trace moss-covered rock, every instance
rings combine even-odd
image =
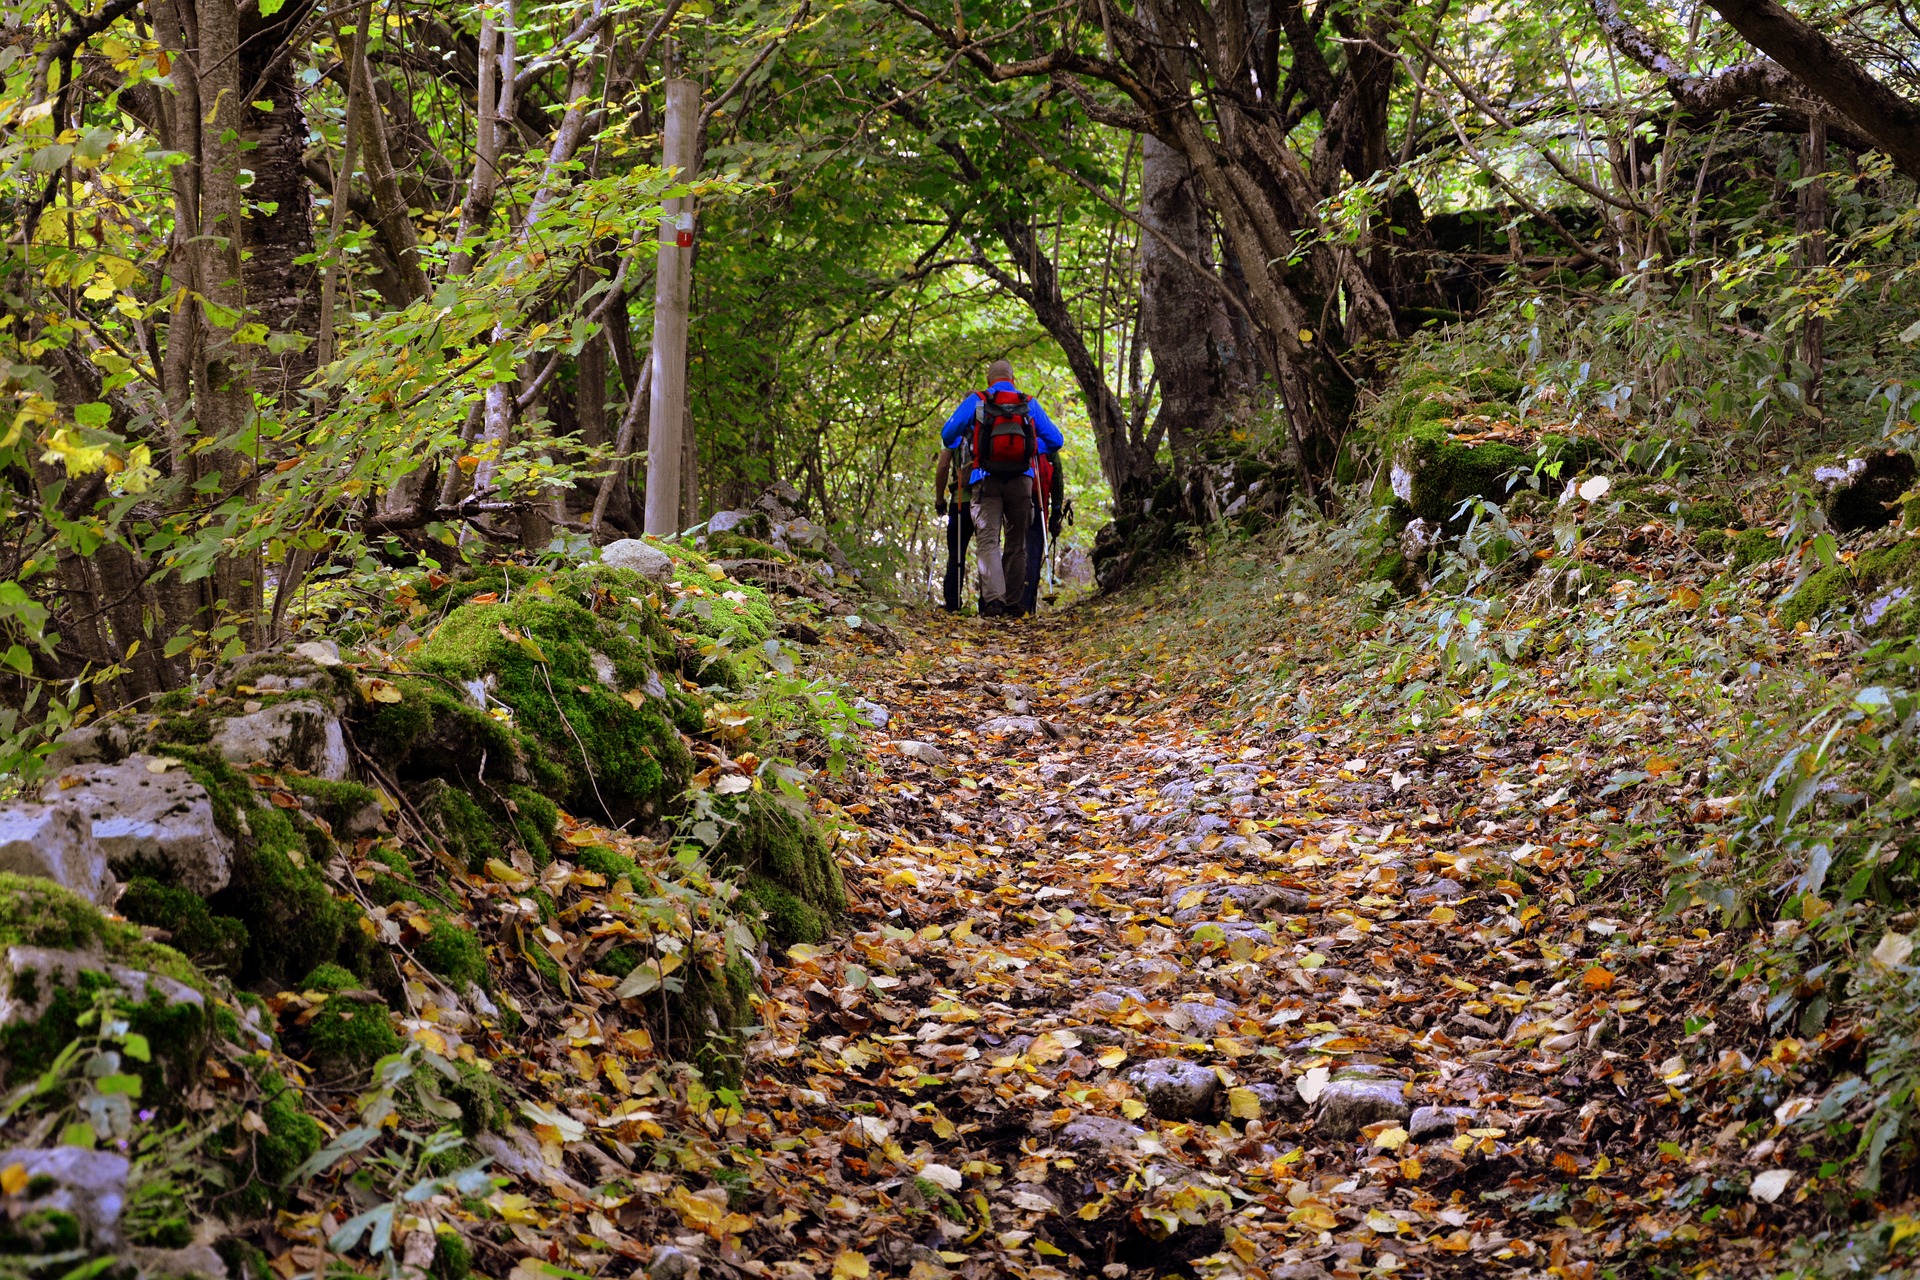
[[[488,687],[487,698],[511,709],[516,725],[537,741],[541,754],[564,775],[561,797],[585,813],[604,809],[615,822],[662,815],[691,775],[691,760],[659,698],[645,692],[650,682],[659,688],[658,661],[649,641],[604,619],[574,600],[527,590],[511,603],[468,603],[455,608],[413,659],[421,670]]]
[[[1765,530],[1759,529],[1748,529],[1737,534],[1728,542],[1729,566],[1733,571],[1738,572],[1752,566],[1778,557],[1781,553],[1781,543],[1777,537]]]
[[[762,910],[769,939],[783,947],[798,942],[817,942],[827,934],[847,906],[843,875],[816,823],[808,816],[795,813],[779,800],[765,795],[743,795],[722,806],[722,814],[730,823],[715,851],[716,862],[741,868],[746,896]]]
[[[1532,468],[1533,454],[1512,445],[1498,442],[1467,444],[1455,440],[1442,421],[1424,419],[1414,422],[1395,443],[1387,480],[1392,497],[1403,505],[1408,519],[1418,518],[1441,525],[1451,521],[1467,499],[1477,497],[1502,503],[1518,482],[1518,473]]]
[[[172,948],[144,940],[133,926],[105,919],[90,903],[48,881],[0,872],[0,983],[7,1020],[0,1022],[0,1086],[15,1084],[43,1070],[81,1031],[81,1017],[106,998],[149,1044],[150,1061],[127,1066],[142,1077],[142,1096],[167,1109],[196,1081],[213,1028],[209,983],[186,958]]]

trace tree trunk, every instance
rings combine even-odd
[[[677,531],[682,502],[681,469],[686,408],[686,352],[692,266],[692,198],[668,200],[658,246],[653,352],[654,370],[650,416],[645,527],[648,534],[669,535]],[[663,136],[663,166],[677,171],[682,180],[691,180],[698,166],[699,85],[691,80],[673,79],[666,82],[667,116]],[[685,228],[676,225],[684,217]]]
[[[1211,237],[1194,194],[1191,168],[1182,153],[1149,136],[1143,144],[1141,219],[1146,231],[1140,246],[1141,330],[1152,356],[1160,390],[1159,423],[1171,448],[1175,469],[1183,477],[1215,448],[1227,423],[1224,354],[1233,348],[1232,326],[1218,287],[1188,264],[1212,265]]]
[[[308,130],[302,107],[290,42],[310,11],[310,3],[295,2],[262,19],[257,5],[244,6],[240,20],[239,86],[246,99],[241,115],[241,140],[253,178],[245,196],[250,207],[244,226],[246,294],[253,318],[275,333],[304,336],[309,342],[267,356],[259,370],[260,390],[287,405],[316,368],[319,320],[312,204],[303,158]]]

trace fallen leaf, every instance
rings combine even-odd
[[[1759,1174],[1754,1177],[1749,1189],[1750,1197],[1759,1202],[1771,1204],[1778,1200],[1791,1183],[1794,1176],[1793,1171],[1786,1169],[1771,1169]]]

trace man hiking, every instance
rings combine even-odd
[[[1000,359],[989,365],[987,390],[968,394],[947,421],[941,436],[945,448],[962,448],[972,500],[971,515],[977,538],[977,559],[981,577],[981,613],[988,618],[1018,613],[1026,592],[1028,530],[1034,500],[1036,467],[1040,454],[1058,452],[1065,439],[1039,404],[1016,388],[1010,363]]]
[[[958,613],[961,609],[965,585],[968,546],[974,535],[970,503],[970,491],[961,468],[961,449],[943,447],[938,454],[935,484],[935,515],[946,522],[947,558],[943,578],[942,606],[945,611]]]

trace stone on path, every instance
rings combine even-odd
[[[1072,1147],[1096,1147],[1110,1150],[1129,1151],[1136,1149],[1137,1140],[1145,1135],[1145,1131],[1138,1126],[1114,1117],[1104,1116],[1082,1116],[1071,1121],[1059,1131],[1058,1138],[1060,1145]]]
[[[1452,1136],[1456,1132],[1457,1122],[1464,1121],[1471,1125],[1477,1114],[1470,1108],[1438,1106],[1422,1106],[1413,1111],[1407,1125],[1408,1133],[1414,1141],[1423,1141],[1432,1137]]]
[[[125,1202],[130,1163],[126,1155],[71,1146],[49,1148],[0,1150],[0,1171],[21,1166],[27,1180],[22,1197],[9,1206],[22,1217],[33,1212],[69,1215],[79,1230],[79,1246],[110,1250],[120,1242],[120,1222]]]
[[[1410,1111],[1401,1082],[1393,1080],[1348,1078],[1330,1081],[1322,1090],[1318,1099],[1318,1114],[1315,1125],[1317,1131],[1333,1138],[1352,1138],[1367,1126],[1384,1121],[1402,1122],[1408,1119]]]
[[[1043,736],[1051,738],[1065,737],[1064,731],[1060,726],[1032,715],[1004,715],[991,718],[977,726],[977,732],[984,736],[1018,735],[1030,738]]]
[[[1128,1073],[1127,1080],[1155,1116],[1168,1120],[1191,1119],[1207,1113],[1211,1108],[1219,1082],[1214,1070],[1200,1064],[1178,1059],[1163,1058],[1146,1062]]]
[[[915,740],[901,740],[894,743],[897,754],[931,765],[940,766],[948,763],[948,758],[942,750],[932,744]]]

